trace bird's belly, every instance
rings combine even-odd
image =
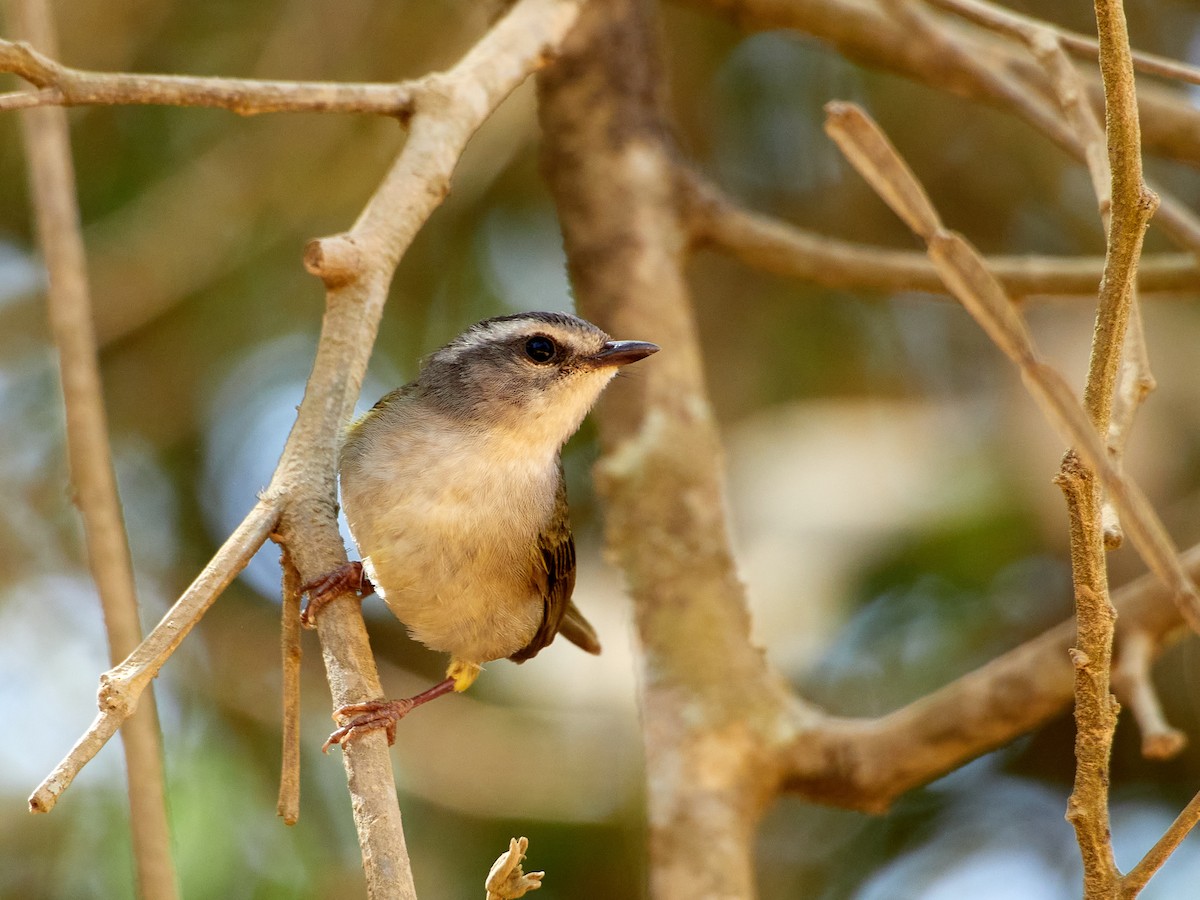
[[[394,614],[407,626],[411,635],[431,649],[450,653],[462,660],[479,663],[509,656],[529,644],[543,617],[543,600],[534,587],[531,569],[536,538],[549,512],[549,503],[536,501],[549,493],[537,485],[490,471],[481,479],[463,478],[461,465],[451,478],[426,470],[419,477],[392,479],[364,493],[343,493],[343,501],[352,532],[373,583]]]
[[[499,571],[494,546],[443,545],[431,554],[428,547],[415,551],[403,539],[392,546],[382,546],[364,557],[369,574],[389,608],[407,627],[411,636],[431,649],[450,653],[466,661],[479,663],[512,655],[530,642],[541,621],[544,603],[533,590],[525,555],[524,577],[514,577],[512,564]]]

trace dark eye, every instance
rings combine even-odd
[[[543,364],[552,360],[556,354],[557,348],[552,340],[544,336],[536,336],[529,339],[525,345],[525,354],[535,363]]]

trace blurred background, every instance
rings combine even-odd
[[[875,715],[914,699],[1067,617],[1070,593],[1063,503],[1051,480],[1063,449],[1024,394],[1018,379],[963,312],[938,297],[839,292],[759,274],[707,253],[693,260],[695,299],[714,403],[727,439],[732,525],[761,643],[799,690],[836,713]],[[302,393],[322,314],[323,290],[299,265],[305,240],[348,227],[404,139],[395,122],[355,116],[276,115],[247,119],[209,110],[83,108],[70,113],[115,455],[147,629],[186,586],[267,483]],[[598,627],[606,652],[595,660],[560,642],[527,667],[496,662],[469,695],[433,705],[404,723],[393,753],[417,887],[423,900],[479,896],[485,872],[514,834],[531,838],[530,868],[548,870],[542,898],[645,897],[644,806],[633,637],[619,573],[604,563],[589,470],[597,451],[588,425],[565,453],[581,564],[577,599]],[[948,221],[987,252],[1101,254],[1103,242],[1086,173],[1022,123],[939,92],[858,66],[802,35],[744,32],[704,11],[666,6],[663,21],[674,120],[686,154],[746,205],[841,237],[911,250],[914,240],[841,160],[821,131],[822,104],[835,97],[865,104],[907,156]],[[48,816],[30,817],[25,798],[90,722],[107,652],[68,486],[56,361],[48,333],[15,113],[0,116],[0,714],[0,896],[20,899],[132,896],[123,759],[108,746]],[[192,632],[157,680],[176,862],[184,898],[359,897],[363,878],[339,759],[318,750],[332,723],[315,637],[305,633],[302,818],[290,829],[274,816],[279,763],[279,566],[270,545]],[[1080,871],[1072,830],[1062,818],[1074,766],[1067,715],[870,817],[783,798],[769,811],[758,849],[763,898],[1062,898],[1078,896]],[[296,79],[395,80],[450,66],[485,29],[493,7],[464,0],[214,2],[69,0],[56,4],[63,62],[84,68]],[[572,306],[553,206],[538,173],[538,138],[532,84],[507,101],[469,146],[449,196],[399,266],[362,404],[415,375],[417,359],[486,315]],[[1148,298],[1144,316],[1158,389],[1140,414],[1127,460],[1184,548],[1200,539],[1200,379],[1196,378],[1200,315],[1194,294]],[[1196,749],[1167,764],[1142,761],[1134,726],[1122,719],[1113,762],[1113,830],[1119,865],[1132,866],[1200,785]],[[402,697],[439,679],[445,660],[413,643],[376,599],[364,605],[387,693]],[[1093,312],[1088,297],[1031,303],[1036,338],[1079,388],[1085,372]],[[1139,47],[1200,63],[1200,10],[1188,2],[1130,0],[1130,29]],[[1156,669],[1170,719],[1194,736],[1200,723],[1195,643],[1184,641]],[[1190,896],[1200,872],[1195,839],[1177,851],[1143,897]],[[1193,207],[1200,195],[1195,171],[1155,160],[1148,169]],[[1142,571],[1130,549],[1112,555],[1115,586]],[[1091,32],[1086,4],[1061,21]],[[1169,249],[1152,227],[1147,251]]]

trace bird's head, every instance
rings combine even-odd
[[[597,327],[580,318],[563,313],[531,312],[488,319],[476,324],[428,358],[418,379],[420,395],[443,414],[479,426],[523,435],[534,443],[559,445],[572,434],[620,367],[658,351],[658,345],[639,341],[615,341]]]

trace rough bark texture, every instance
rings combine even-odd
[[[719,443],[705,388],[701,357],[683,269],[688,237],[679,216],[672,162],[664,148],[654,27],[644,3],[626,1],[589,5],[556,66],[540,79],[541,116],[546,134],[545,168],[558,205],[572,278],[581,311],[615,336],[657,341],[665,349],[645,370],[611,388],[599,419],[606,454],[599,468],[599,485],[606,503],[608,542],[627,574],[634,599],[642,653],[642,710],[648,783],[652,891],[659,898],[729,898],[753,896],[752,836],[759,812],[779,781],[774,742],[765,730],[779,720],[785,696],[749,638],[749,617],[728,541]]]

